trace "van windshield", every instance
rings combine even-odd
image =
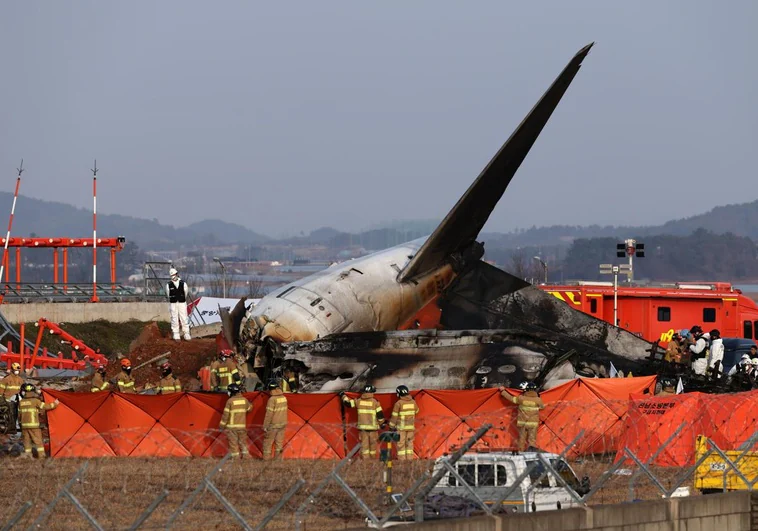
[[[577,490],[580,485],[578,479],[567,463],[565,461],[557,459],[550,459],[550,463],[552,467],[557,471],[560,476],[572,489]]]

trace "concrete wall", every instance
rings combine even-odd
[[[497,517],[481,517],[430,522],[403,526],[403,529],[430,531],[442,530],[459,531],[573,531],[581,530],[612,531],[758,531],[758,493],[751,505],[751,492],[736,493],[720,494],[611,505],[599,505],[590,507],[538,513],[522,513]]]
[[[130,320],[147,321],[169,321],[168,302],[100,302],[98,303],[44,303],[4,304],[0,306],[0,310],[7,320],[14,324],[22,322],[33,322],[43,317],[54,322],[73,323],[89,322],[102,319],[114,322],[125,322]]]

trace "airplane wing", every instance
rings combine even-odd
[[[583,48],[575,55],[549,88],[461,198],[398,276],[398,281],[403,282],[423,274],[434,268],[439,267],[447,257],[454,253],[463,251],[473,243],[519,167],[529,151],[580,68],[582,62],[594,43]]]

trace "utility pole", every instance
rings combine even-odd
[[[8,228],[4,244],[4,248],[2,262],[0,265],[0,282],[2,282],[3,274],[8,256],[7,256],[10,237],[17,199],[21,180],[21,175],[24,171],[23,166],[23,160],[22,158],[20,166],[17,170],[17,178],[11,212],[9,219]],[[4,286],[1,294],[0,295],[0,301],[1,303],[6,291]]]
[[[618,274],[631,274],[631,266],[624,264],[620,265],[604,264],[600,264],[600,268],[599,270],[600,274],[612,274],[614,277],[613,289],[614,297],[614,320],[613,325],[617,327],[619,326],[618,313]]]
[[[538,261],[542,267],[544,272],[544,284],[547,285],[548,283],[548,264],[544,261],[538,256],[535,256],[534,259]]]
[[[95,158],[94,164],[94,168],[91,170],[93,174],[93,294],[90,302],[98,302],[97,291],[97,282],[96,278],[97,272],[96,254],[97,248],[96,225],[96,177],[98,170]]]

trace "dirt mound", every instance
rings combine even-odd
[[[169,334],[164,334],[156,323],[147,323],[137,337],[131,341],[128,352],[123,353],[131,362],[137,387],[142,388],[147,382],[155,386],[160,378],[160,372],[157,364],[164,359],[161,355],[169,353],[167,357],[172,366],[173,374],[180,379],[185,390],[191,391],[200,390],[200,382],[197,374],[200,368],[211,363],[216,353],[215,338],[206,338],[177,342],[173,340]],[[107,368],[107,378],[112,381],[120,371],[120,363],[114,358]],[[138,369],[138,366],[156,358],[160,357]],[[82,383],[81,390],[89,384],[88,380]]]
[[[152,322],[145,326],[137,338],[132,341],[129,345],[128,352],[130,353],[134,352],[139,348],[147,344],[149,344],[157,340],[162,339],[163,336],[156,322]]]

